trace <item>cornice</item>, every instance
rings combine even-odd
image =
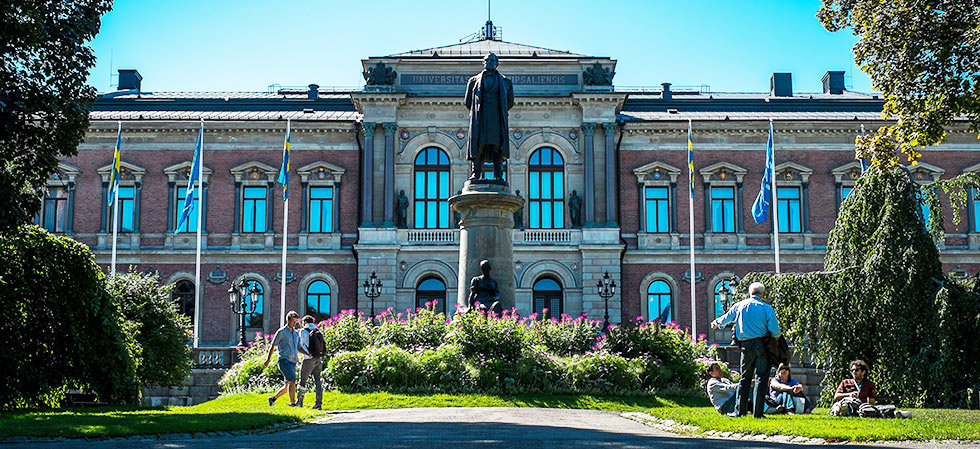
[[[158,134],[176,134],[197,133],[200,128],[200,122],[162,121],[123,121],[123,135],[147,133]],[[205,122],[205,134],[235,133],[248,132],[271,133],[285,133],[285,124],[283,120],[274,122],[241,122],[237,123]],[[308,127],[294,122],[289,131],[293,134],[353,133],[354,129],[350,121],[337,123],[321,122],[314,127]],[[92,120],[86,133],[116,133],[118,129],[117,121],[96,121]]]

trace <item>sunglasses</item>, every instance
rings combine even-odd
[[[861,368],[852,368],[851,367],[850,372],[862,372],[865,370]]]

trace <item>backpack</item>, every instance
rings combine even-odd
[[[862,403],[859,399],[851,397],[846,397],[833,404],[829,413],[832,416],[842,417],[857,416],[862,404]]]
[[[320,358],[326,353],[325,341],[323,336],[319,329],[315,329],[310,331],[309,340],[309,345],[308,349],[310,354],[313,358]]]

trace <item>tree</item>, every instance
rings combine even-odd
[[[0,208],[0,231],[8,230],[20,224],[29,223],[40,209],[40,197],[47,177],[57,168],[58,158],[74,156],[88,126],[88,114],[96,93],[94,88],[85,84],[90,69],[94,66],[95,58],[87,44],[99,31],[102,15],[111,10],[112,0],[6,0],[0,4],[0,127]]]
[[[874,163],[893,165],[898,162],[898,151],[904,153],[913,164],[920,157],[919,148],[940,143],[945,139],[946,131],[955,118],[966,118],[971,132],[980,132],[980,0],[824,0],[817,16],[826,29],[833,33],[850,27],[859,39],[853,49],[856,63],[871,77],[873,88],[885,94],[884,115],[897,117],[897,123],[878,130],[859,143],[858,157],[870,157]]]

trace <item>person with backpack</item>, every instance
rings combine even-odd
[[[910,412],[898,410],[894,405],[876,405],[876,385],[868,379],[869,371],[867,363],[859,359],[851,362],[849,368],[852,378],[843,380],[838,387],[833,398],[834,403],[830,411],[831,416],[854,416],[880,418],[910,418]]]
[[[325,341],[322,333],[316,326],[314,317],[308,315],[303,318],[304,327],[300,333],[299,350],[303,357],[300,373],[300,379],[298,391],[298,406],[302,407],[307,387],[307,382],[311,377],[315,384],[316,400],[313,409],[320,410],[322,406],[323,389],[321,380],[322,364],[322,358],[325,352]]]

